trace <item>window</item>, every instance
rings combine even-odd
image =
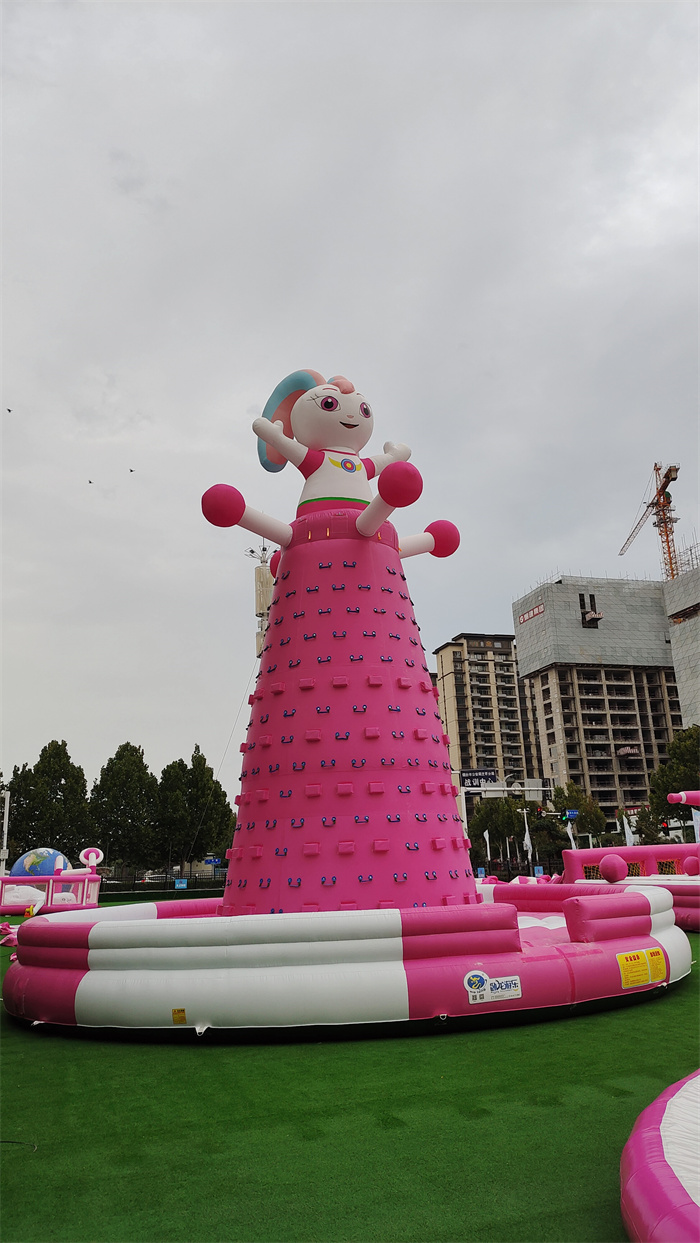
[[[595,595],[589,594],[589,609],[586,606],[584,593],[579,593],[579,604],[581,615],[581,623],[584,628],[598,628],[598,621],[601,615],[597,609]]]

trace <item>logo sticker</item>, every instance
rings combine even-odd
[[[469,1004],[478,1004],[520,998],[522,994],[520,977],[516,975],[505,977],[491,978],[483,972],[477,970],[468,973],[464,978],[464,986],[469,995]]]
[[[349,473],[358,472],[362,470],[362,465],[360,462],[356,462],[349,458],[344,458],[339,461],[331,458],[328,460],[335,466]]]

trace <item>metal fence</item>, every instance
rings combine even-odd
[[[101,896],[108,896],[111,892],[138,891],[167,891],[183,888],[212,889],[221,890],[226,877],[226,868],[217,868],[213,870],[188,872],[183,878],[176,874],[155,873],[145,876],[143,871],[133,872],[122,872],[102,879]],[[186,880],[187,884],[184,888],[176,882]]]

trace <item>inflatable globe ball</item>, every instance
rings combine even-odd
[[[68,870],[71,866],[66,857],[59,851],[49,848],[38,848],[26,852],[15,862],[10,870],[10,876],[52,876],[57,871]]]

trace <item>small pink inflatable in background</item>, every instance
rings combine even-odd
[[[669,793],[666,800],[671,804],[684,804],[696,807],[700,807],[700,791],[684,791],[677,793]]]

